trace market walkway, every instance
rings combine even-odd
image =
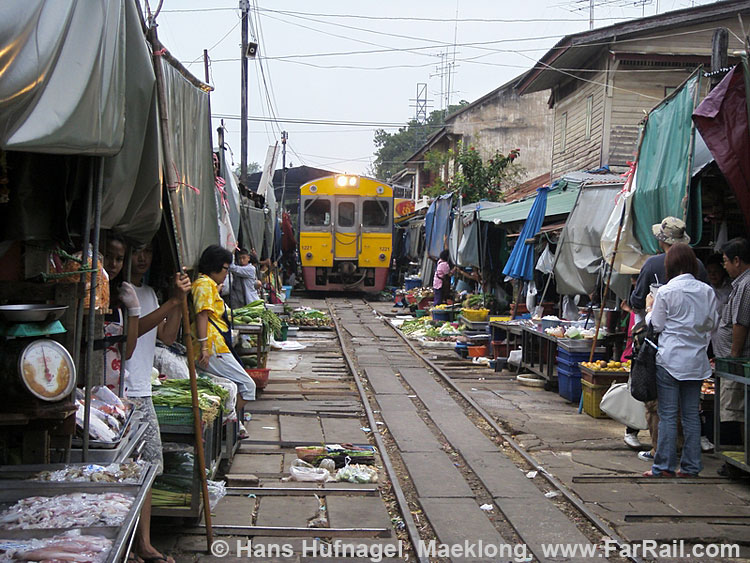
[[[590,418],[556,393],[520,385],[509,371],[497,374],[487,368],[475,367],[465,360],[460,368],[454,352],[423,349],[424,354],[441,365],[457,385],[491,415],[548,471],[558,478],[583,501],[590,510],[610,524],[619,535],[629,541],[656,540],[663,544],[683,539],[689,544],[738,543],[743,557],[750,558],[750,537],[747,525],[750,521],[750,483],[717,477],[716,470],[721,464],[714,456],[703,454],[704,470],[698,479],[680,480],[657,480],[639,477],[649,466],[623,443],[624,428],[612,420]],[[391,304],[373,302],[373,307],[385,316],[391,314]],[[648,431],[642,431],[639,438],[649,445]]]

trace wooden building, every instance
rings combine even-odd
[[[710,68],[713,30],[722,27],[729,29],[729,54],[744,48],[743,33],[738,15],[750,22],[750,3],[746,0],[728,0],[639,19],[564,37],[517,83],[518,92],[523,95],[534,95],[551,90],[548,106],[554,110],[551,173],[554,180],[571,171],[593,169],[607,165],[615,172],[627,170],[627,162],[634,159],[640,124],[645,114],[676,88],[700,65]],[[703,78],[701,96],[708,92],[708,80]]]

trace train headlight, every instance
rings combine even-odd
[[[312,252],[307,252],[305,256],[308,260],[312,259],[313,255]]]
[[[346,186],[348,182],[348,178],[345,176],[338,176],[336,180],[337,185],[340,187],[344,187]]]
[[[356,187],[359,182],[358,176],[350,176],[342,174],[336,177],[335,182],[337,186],[341,188],[348,187]]]
[[[348,178],[348,185],[351,186],[356,186],[357,182],[357,178],[353,176]]]
[[[316,193],[317,191],[317,186],[313,185],[309,188],[310,193]]]
[[[382,252],[379,256],[380,261],[385,261],[386,259],[386,255],[383,253]]]
[[[382,186],[378,186],[376,189],[376,193],[379,195],[381,195],[385,192],[385,188]]]

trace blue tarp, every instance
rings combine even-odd
[[[425,216],[425,245],[428,256],[433,260],[437,260],[441,252],[447,248],[447,240],[450,230],[450,217],[452,206],[452,194],[445,194],[435,199],[430,206]]]
[[[534,276],[533,270],[534,266],[534,245],[524,243],[528,239],[533,238],[539,231],[544,221],[549,187],[542,187],[537,190],[537,195],[517,241],[503,270],[503,274],[515,279],[532,280]]]

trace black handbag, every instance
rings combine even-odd
[[[657,344],[658,342],[652,326],[649,324],[645,337],[636,357],[632,361],[630,376],[630,387],[631,395],[637,400],[645,402],[657,399],[656,372],[656,355],[658,348]]]

